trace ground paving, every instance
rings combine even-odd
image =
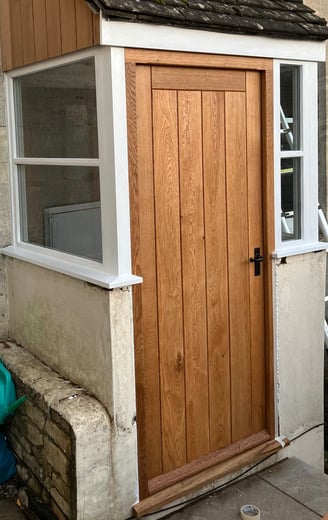
[[[214,493],[184,509],[169,516],[169,520],[240,520],[240,507],[245,504],[254,504],[260,509],[260,520],[320,520],[328,511],[328,476],[319,472],[298,459],[292,458],[283,461],[276,465],[257,474],[244,479],[218,492]],[[17,508],[14,498],[0,498],[0,520],[26,520],[25,514]]]
[[[240,507],[245,504],[254,504],[260,509],[260,520],[318,520],[328,513],[328,476],[315,470],[298,459],[287,459],[272,467],[255,475],[251,476],[207,497],[196,503],[170,516],[168,520],[240,520]]]

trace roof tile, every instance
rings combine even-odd
[[[255,34],[285,38],[319,40],[328,39],[328,29],[326,20],[316,15],[314,11],[301,0],[85,0],[90,4],[102,9],[103,15],[113,20],[124,20],[202,29],[220,32]]]

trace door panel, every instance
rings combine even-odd
[[[254,277],[254,265],[249,262],[255,247],[263,248],[261,73],[255,72],[212,69],[149,66],[137,65],[135,69],[135,95],[130,123],[135,125],[136,143],[130,150],[130,159],[136,166],[131,175],[131,222],[134,272],[144,277],[144,284],[134,288],[134,312],[140,488],[142,496],[211,465],[223,457],[225,452],[249,448],[266,435],[266,401],[264,299],[264,275]]]

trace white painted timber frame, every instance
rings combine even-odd
[[[318,235],[319,228],[318,223],[318,93],[318,69],[317,62],[281,60],[274,60],[274,135],[275,205],[275,239],[276,249],[272,256],[277,258],[326,249],[327,243],[319,242]],[[297,65],[300,69],[300,150],[294,151],[280,151],[280,75],[281,65]],[[300,208],[301,228],[301,239],[282,241],[281,230],[281,158],[300,158],[301,192]]]
[[[317,223],[317,71],[316,61],[325,61],[325,42],[286,40],[259,36],[237,35],[140,23],[115,22],[101,18],[101,47],[79,52],[15,70],[6,75],[11,178],[12,226],[13,245],[3,249],[2,253],[111,289],[142,282],[142,278],[135,276],[131,273],[130,226],[129,205],[127,134],[124,47],[136,48],[271,58],[275,60],[274,96],[275,108],[275,204],[276,250],[272,256],[279,257],[325,249],[326,244],[318,242]],[[48,164],[46,159],[17,158],[14,115],[13,80],[20,76],[95,56],[96,72],[99,160],[90,160],[92,164],[99,166],[100,178],[103,251],[103,262],[100,263],[26,243],[21,240],[17,175],[17,165],[23,164]],[[302,67],[303,87],[302,96],[303,118],[303,146],[304,158],[302,188],[302,229],[304,233],[301,240],[282,243],[280,233],[280,145],[279,100],[280,66],[284,62],[292,62]],[[79,159],[62,160],[62,164],[78,165]]]
[[[142,282],[142,278],[135,276],[131,273],[130,222],[128,179],[127,127],[126,108],[124,50],[119,48],[102,47],[79,52],[66,56],[49,60],[12,71],[6,75],[7,107],[9,136],[11,183],[12,231],[13,244],[1,250],[3,254],[33,263],[109,289],[130,285]],[[14,79],[31,73],[52,68],[93,57],[95,61],[99,159],[59,158],[27,158],[17,156],[14,105]],[[103,260],[101,263],[27,243],[22,240],[21,219],[19,203],[18,167],[25,164],[34,165],[93,166],[99,167],[100,187]]]
[[[101,45],[172,51],[191,52],[264,58],[274,59],[274,125],[275,211],[275,250],[272,257],[282,257],[326,249],[327,243],[319,242],[318,235],[318,111],[317,105],[318,99],[317,62],[326,61],[326,48],[324,42],[302,41],[256,36],[229,34],[151,24],[134,23],[132,32],[130,23],[101,19]],[[281,197],[280,162],[281,158],[280,145],[280,66],[284,63],[291,63],[301,67],[301,109],[302,141],[301,223],[302,239],[285,242],[281,241]]]

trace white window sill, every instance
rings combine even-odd
[[[21,247],[9,246],[0,250],[1,253],[7,256],[14,258],[48,269],[55,271],[86,282],[108,289],[113,289],[142,283],[143,279],[141,277],[130,274],[126,274],[119,276],[115,276],[111,275],[106,272],[87,266],[82,265],[59,258],[53,258],[50,256],[27,250]]]
[[[275,259],[286,257],[298,255],[326,250],[328,249],[328,242],[316,242],[314,243],[287,245],[283,246],[275,250],[272,255],[272,258],[277,258]]]

